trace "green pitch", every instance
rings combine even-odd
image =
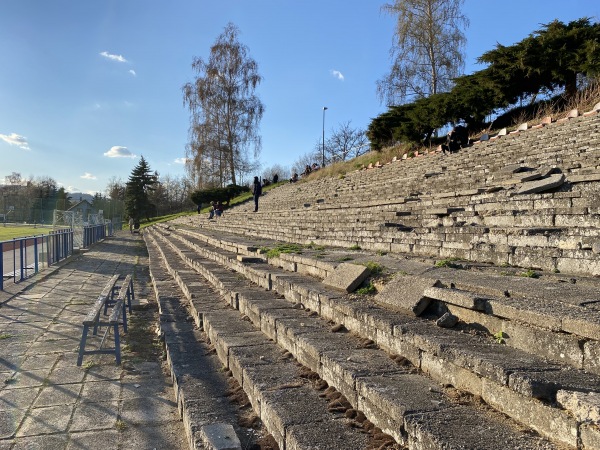
[[[53,229],[48,227],[18,226],[10,225],[4,226],[0,222],[0,242],[11,240],[15,238],[27,237],[32,236],[47,235]]]

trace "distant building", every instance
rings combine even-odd
[[[82,200],[77,203],[69,208],[67,211],[71,211],[75,212],[76,216],[80,216],[86,223],[90,214],[96,214],[97,212],[92,206],[90,202],[86,200]]]

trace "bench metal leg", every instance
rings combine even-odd
[[[128,328],[127,323],[127,306],[125,302],[123,302],[122,310],[123,324],[123,329],[124,333],[127,333],[128,330],[126,329]]]
[[[120,338],[119,333],[118,324],[114,324],[114,337],[115,349],[116,365],[120,365],[121,363],[120,342]]]
[[[79,352],[77,362],[77,366],[81,366],[82,364],[83,356],[85,351],[85,347],[87,338],[87,334],[89,329],[88,325],[84,325],[81,341],[80,340]]]
[[[135,299],[134,287],[133,283],[133,279],[131,279],[129,284],[129,288],[127,294],[127,304],[129,311],[130,315],[132,312],[132,303]]]

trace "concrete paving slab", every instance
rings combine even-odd
[[[21,366],[21,370],[47,369],[52,369],[56,363],[60,360],[60,355],[52,354],[47,355],[29,355],[25,360]]]
[[[46,378],[50,371],[49,369],[35,369],[37,370],[20,371],[15,373],[8,379],[4,380],[4,389],[8,390],[13,389],[18,389],[28,387],[39,387],[43,385]]]
[[[73,410],[73,406],[69,405],[58,405],[49,407],[35,408],[31,410],[16,434],[16,437],[34,436],[44,434],[64,433],[67,429]]]
[[[14,445],[11,450],[64,450],[68,444],[68,439],[66,435],[46,435],[44,436],[29,436],[25,438],[19,438],[14,440]]]
[[[119,418],[119,401],[113,401],[111,402],[84,402],[77,405],[75,411],[70,429],[71,432],[96,430],[100,430],[114,428],[116,423]]]
[[[13,437],[16,433],[21,424],[24,420],[26,411],[17,409],[12,409],[10,410],[0,411],[0,439],[5,439]]]
[[[153,426],[141,426],[129,427],[119,434],[119,449],[135,449],[146,450],[178,448],[188,448],[185,438],[185,434],[174,432],[174,428],[172,424],[162,425],[158,424]]]
[[[71,433],[69,442],[67,446],[67,450],[79,450],[83,449],[90,450],[119,450],[119,442],[123,434],[129,433],[131,431],[126,429],[122,432],[115,429],[111,429],[109,430],[87,431]]]
[[[10,411],[14,409],[27,410],[40,392],[41,388],[22,388],[20,389],[6,389],[0,390],[0,411]]]
[[[66,363],[59,362],[53,369],[49,376],[47,378],[48,383],[55,384],[81,383],[86,375],[86,372],[79,367],[74,368]]]
[[[101,381],[94,381],[87,378],[81,393],[81,402],[102,402],[119,401],[121,389],[121,384],[119,380]]]
[[[120,412],[120,417],[125,423],[129,423],[137,425],[145,425],[149,426],[153,424],[158,424],[166,422],[175,421],[179,419],[176,408],[177,406],[174,401],[161,398],[150,398],[143,397],[123,400]]]
[[[83,386],[82,384],[69,384],[65,385],[52,385],[43,387],[40,393],[33,404],[34,408],[54,406],[74,404],[79,400],[79,396]]]

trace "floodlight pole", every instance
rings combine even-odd
[[[325,165],[325,140],[324,142],[325,136],[325,112],[328,108],[327,107],[323,107],[323,117],[322,136],[322,167],[326,166]]]

